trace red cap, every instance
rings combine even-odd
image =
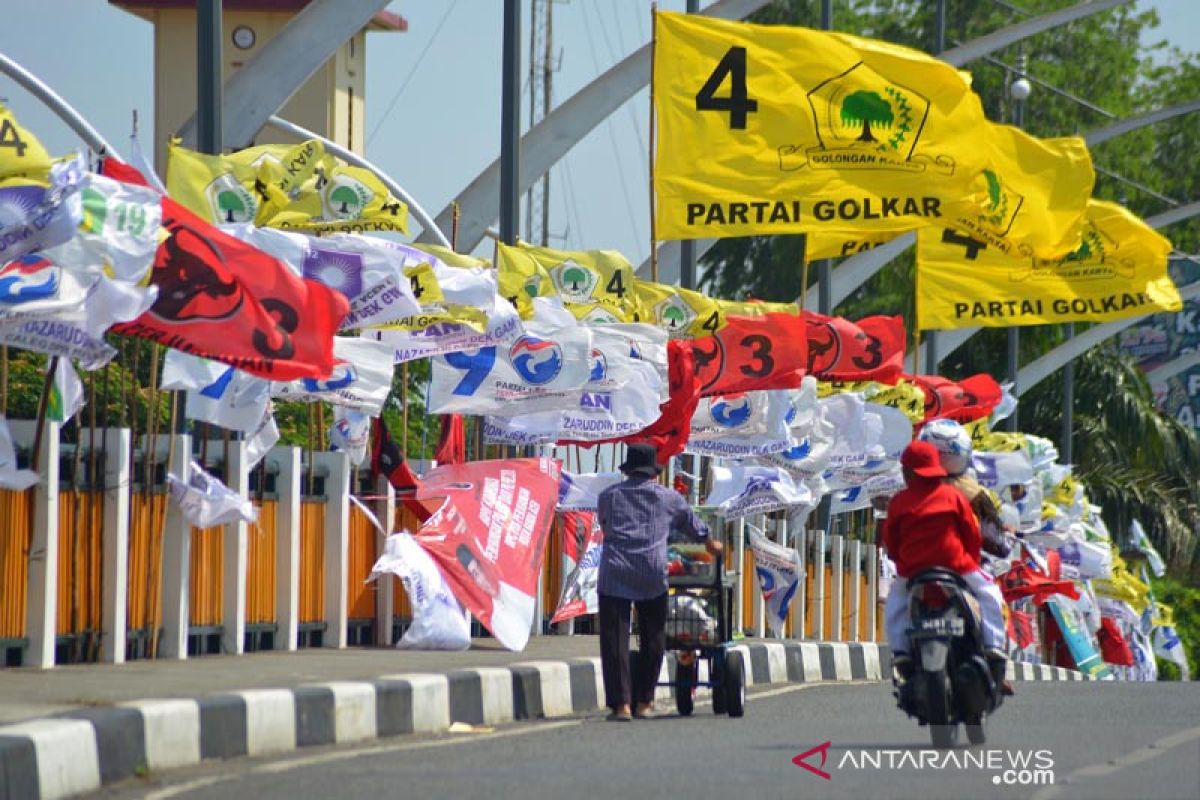
[[[941,465],[938,451],[932,444],[926,441],[917,440],[910,443],[903,452],[900,459],[901,465],[908,468],[918,476],[929,478],[946,477],[947,473]]]

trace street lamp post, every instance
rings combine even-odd
[[[1012,115],[1014,127],[1024,128],[1025,104],[1032,91],[1031,83],[1025,77],[1027,61],[1025,55],[1021,54],[1018,59],[1018,77],[1009,83],[1008,91],[1013,103]],[[1019,328],[1014,325],[1007,328],[1007,373],[1014,395],[1017,393],[1017,378],[1019,367]],[[1018,413],[1016,408],[1007,420],[1007,429],[1014,432],[1018,430]]]

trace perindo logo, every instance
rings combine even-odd
[[[563,360],[561,348],[554,342],[527,335],[517,340],[510,348],[509,356],[513,367],[524,381],[533,385],[544,385],[554,380],[561,371]]]
[[[0,303],[13,305],[52,298],[58,293],[62,269],[38,253],[21,256],[0,268]]]
[[[607,361],[602,351],[598,349],[592,349],[590,355],[590,366],[589,383],[595,383],[600,382],[605,380],[607,376]]]
[[[222,224],[248,223],[254,220],[257,210],[257,202],[253,194],[244,187],[232,173],[226,173],[217,177],[206,187],[205,192],[210,205],[212,218]]]
[[[1045,749],[1015,749],[947,750],[896,748],[846,749],[827,772],[826,765],[835,759],[828,753],[833,746],[829,740],[793,757],[792,764],[825,780],[833,780],[833,771],[898,771],[902,770],[980,772],[988,774],[990,784],[1020,787],[1055,785],[1055,760],[1052,751]]]
[[[592,298],[592,293],[599,281],[599,275],[591,269],[572,260],[568,259],[550,270],[550,274],[560,294],[566,302],[579,303],[586,302]]]
[[[752,412],[752,405],[750,396],[746,394],[736,394],[717,397],[710,400],[709,413],[714,423],[725,428],[736,428],[744,425],[750,420]]]

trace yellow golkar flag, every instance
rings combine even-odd
[[[308,140],[295,145],[268,144],[244,149],[228,155],[214,156],[194,152],[172,142],[168,154],[167,185],[169,196],[214,224],[254,223],[260,226],[293,229],[310,233],[407,231],[408,206],[396,198],[370,170],[346,165],[325,151],[320,140]]]
[[[638,321],[656,325],[667,332],[671,338],[697,338],[710,335],[725,327],[728,316],[758,316],[773,312],[800,314],[797,304],[753,301],[732,301],[711,298],[697,291],[638,279],[635,289],[640,307]]]
[[[22,178],[47,183],[52,160],[40,141],[19,124],[13,114],[4,104],[0,102],[0,181],[12,178]]]
[[[883,42],[796,27],[752,25],[693,15],[660,13],[655,16],[654,107],[659,128],[654,167],[657,238],[677,239],[836,230],[903,231],[944,221],[949,206],[969,199],[976,178],[986,166],[978,132],[988,123],[966,76],[950,65],[913,50]]]
[[[639,307],[634,287],[636,281],[634,268],[622,254],[613,250],[583,251],[563,251],[521,243],[516,246],[497,243],[497,268],[500,294],[517,307],[522,319],[530,319],[533,313],[531,297],[558,295],[582,321],[590,323],[632,322],[637,320]]]
[[[918,230],[917,265],[917,324],[922,329],[1049,324],[1073,321],[1105,322],[1156,312],[1176,312],[1182,309],[1181,297],[1167,270],[1172,243],[1120,205],[1092,199],[1088,204],[1080,243],[1073,252],[1056,259],[1041,259],[1034,256],[1012,257],[985,242],[952,228]]]

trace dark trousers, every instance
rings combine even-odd
[[[668,606],[668,595],[664,593],[658,597],[642,601],[632,601],[628,599],[599,594],[600,650],[607,706],[614,709],[618,706],[653,702],[656,684],[661,668],[665,645],[665,624]],[[631,605],[636,605],[639,624],[640,653],[636,663],[630,664],[629,644]]]

